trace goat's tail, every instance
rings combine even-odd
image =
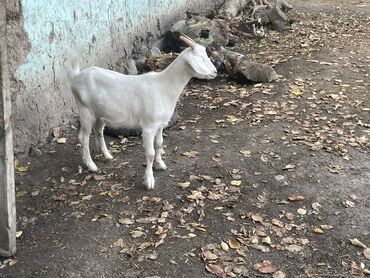
[[[78,51],[74,51],[74,53],[72,53],[72,58],[71,56],[70,64],[66,69],[67,76],[70,83],[75,75],[77,75],[80,71],[80,55],[76,52]]]

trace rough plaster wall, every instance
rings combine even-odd
[[[27,152],[30,145],[44,140],[52,127],[60,125],[64,120],[72,120],[76,111],[74,102],[65,79],[64,67],[68,62],[73,45],[77,44],[84,54],[82,58],[82,67],[93,65],[112,68],[116,68],[117,59],[131,54],[133,42],[150,43],[165,33],[174,22],[185,17],[185,11],[188,9],[197,11],[213,7],[221,1],[217,0],[99,0],[91,1],[83,0],[79,1],[41,0],[8,0],[9,11],[14,11],[17,27],[12,28],[13,24],[10,20],[8,27],[14,31],[9,37],[10,52],[15,79],[12,85],[13,97],[13,126],[16,152]],[[24,32],[22,28],[24,18]]]
[[[15,142],[21,142],[18,138],[22,134],[19,132],[15,132],[22,123],[18,123],[20,122],[13,116],[16,115],[16,108],[14,105],[14,101],[19,93],[25,93],[26,88],[22,81],[16,76],[16,71],[19,66],[23,64],[30,49],[30,45],[27,34],[24,30],[23,26],[24,24],[21,7],[19,0],[6,0],[7,10],[6,9],[7,17],[7,38],[9,63],[10,79],[10,90],[12,98],[12,119],[13,137]]]

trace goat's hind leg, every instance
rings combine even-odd
[[[153,174],[153,168],[152,170],[155,154],[154,144],[154,140],[156,133],[156,131],[143,129],[142,133],[143,143],[145,149],[146,161],[147,163],[144,178],[144,183],[147,189],[149,190],[154,189],[155,181]]]
[[[80,114],[80,123],[81,125],[78,137],[82,147],[82,153],[83,161],[87,167],[89,171],[96,172],[98,169],[96,165],[93,161],[90,154],[89,141],[90,133],[91,135],[92,125],[94,120],[90,113],[87,109],[81,109]]]
[[[94,131],[96,138],[95,136],[97,150],[101,152],[104,155],[105,159],[112,160],[113,158],[113,157],[109,152],[106,146],[106,145],[103,132],[104,128],[105,125],[103,121],[99,119],[97,119],[94,125]]]
[[[154,166],[156,169],[165,170],[167,169],[167,167],[163,160],[162,161],[161,153],[163,141],[163,137],[162,133],[163,129],[161,128],[160,128],[157,133],[155,137],[155,159]]]

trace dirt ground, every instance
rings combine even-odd
[[[269,30],[265,39],[239,42],[234,50],[250,54],[254,60],[274,64],[281,80],[270,84],[239,84],[221,74],[211,82],[193,81],[186,89],[179,106],[180,123],[165,132],[164,158],[169,170],[155,172],[156,186],[153,191],[147,192],[142,184],[144,152],[139,138],[117,139],[106,137],[116,160],[108,163],[96,156],[100,172],[95,175],[80,170],[81,161],[77,143],[77,129],[62,130],[60,137],[68,138],[64,145],[54,141],[42,147],[42,156],[19,161],[16,174],[18,230],[22,232],[18,239],[18,251],[15,258],[0,259],[0,277],[211,277],[216,275],[227,277],[363,277],[361,268],[370,269],[370,255],[360,247],[353,245],[350,240],[356,238],[370,247],[370,162],[369,158],[370,114],[370,0],[315,1],[294,1],[295,9],[289,15],[295,22],[281,34]]]

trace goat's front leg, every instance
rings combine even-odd
[[[153,174],[153,168],[152,170],[155,154],[154,143],[154,139],[156,134],[155,131],[151,130],[143,129],[142,134],[143,139],[143,143],[145,150],[146,160],[147,164],[144,177],[144,183],[147,189],[149,190],[154,189],[155,181]]]
[[[163,141],[163,136],[162,134],[163,128],[160,128],[157,133],[155,137],[155,161],[154,166],[156,169],[165,170],[167,169],[167,167],[163,160],[162,161],[161,152]]]

